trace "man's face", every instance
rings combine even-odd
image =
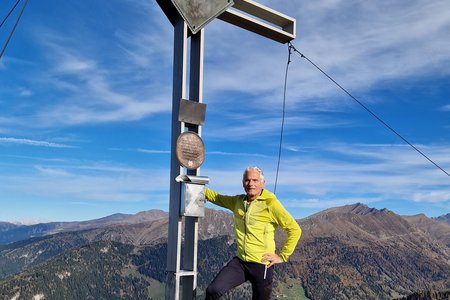
[[[265,181],[261,180],[261,178],[260,173],[256,170],[249,170],[244,174],[243,181],[243,186],[249,200],[251,201],[257,198],[261,193],[264,187]]]

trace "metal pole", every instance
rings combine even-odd
[[[167,262],[167,272],[165,298],[170,300],[179,299],[180,289],[180,282],[179,277],[181,250],[181,228],[182,219],[180,215],[181,184],[175,181],[176,177],[181,174],[182,170],[176,156],[176,141],[179,135],[184,129],[178,119],[179,112],[180,100],[185,97],[186,67],[187,39],[187,26],[181,16],[178,16],[174,25],[174,44],[173,87],[172,103],[171,148],[170,190],[169,219]]]
[[[186,88],[187,42],[188,33],[186,24],[180,16],[176,21],[174,27],[174,55],[173,78],[172,121],[171,155],[169,221],[168,244],[167,256],[166,299],[171,300],[186,299],[195,299],[197,287],[197,271],[198,217],[184,217],[184,244],[182,249],[182,239],[183,233],[182,222],[183,218],[180,213],[181,195],[181,184],[175,181],[176,177],[184,172],[176,157],[176,142],[178,137],[185,129],[185,124],[178,120],[180,104],[180,100],[185,98]],[[195,35],[191,35],[190,64],[189,97],[192,101],[202,102],[203,72],[203,29]],[[201,134],[201,127],[196,125],[189,125],[188,130]],[[199,169],[187,171],[189,175],[199,175]],[[183,251],[183,261],[181,261],[181,251]]]
[[[185,217],[185,231],[184,246],[183,269],[187,271],[192,271],[192,276],[188,276],[182,277],[182,299],[186,300],[191,299],[195,299],[197,286],[197,256],[198,234],[198,217]],[[203,29],[196,34],[191,36],[190,63],[189,98],[193,101],[202,102],[203,72],[203,60],[204,38]],[[188,129],[201,135],[201,126],[193,125]],[[200,169],[187,171],[189,175],[200,176]]]

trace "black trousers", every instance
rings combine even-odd
[[[273,272],[273,266],[269,268],[262,264],[249,262],[245,262],[236,257],[234,257],[226,266],[222,268],[215,278],[206,289],[206,300],[214,299],[218,299],[228,291],[237,286],[247,281],[250,281],[252,286],[252,300],[266,300],[270,299],[272,290]]]

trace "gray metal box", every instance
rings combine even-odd
[[[175,179],[182,184],[181,207],[180,213],[185,216],[196,217],[204,217],[205,213],[204,207],[206,202],[204,193],[205,185],[209,182],[209,178],[204,176],[180,175]]]

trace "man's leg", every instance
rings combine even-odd
[[[274,267],[266,268],[266,266],[262,264],[252,263],[247,263],[246,265],[249,275],[249,279],[252,285],[252,300],[269,300],[271,296],[272,290],[273,275]]]
[[[224,294],[231,289],[245,282],[245,272],[243,266],[237,257],[235,257],[225,266],[221,270],[215,278],[206,289],[206,300],[218,299]]]

